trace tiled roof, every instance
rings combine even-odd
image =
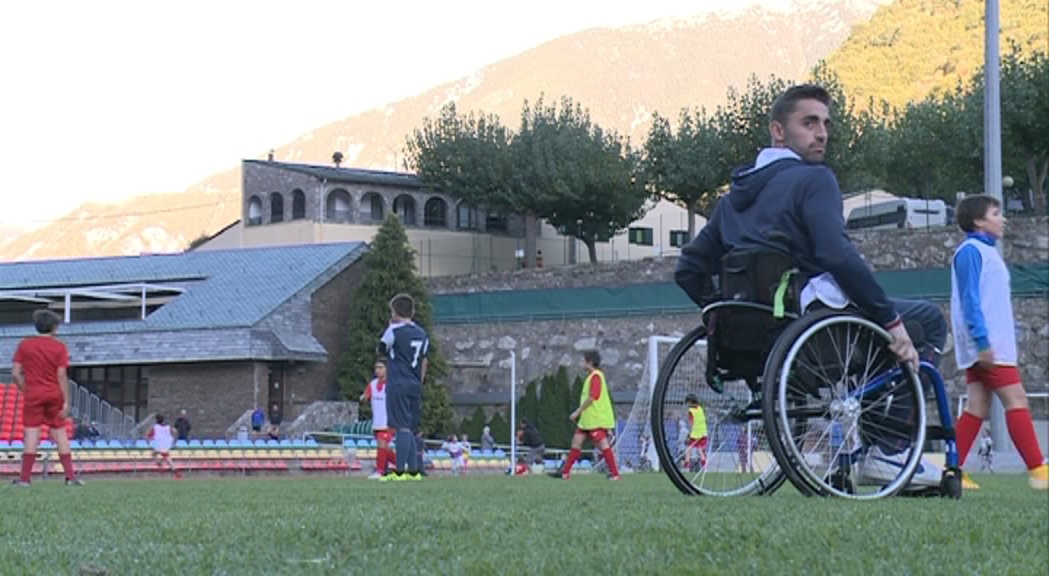
[[[252,359],[284,359],[323,360],[327,351],[310,334],[271,325],[268,330],[250,330],[299,293],[319,287],[358,260],[368,250],[364,243],[323,244],[220,250],[144,256],[25,262],[0,264],[0,291],[140,283],[180,287],[185,291],[141,321],[75,322],[61,326],[59,336],[68,344],[73,364],[84,364]],[[17,340],[34,333],[32,326],[0,326],[0,366],[8,366]],[[308,307],[308,298],[296,305]]]
[[[411,173],[391,172],[315,165],[255,160],[244,160],[244,164],[252,164],[301,173],[332,182],[385,185],[406,188],[422,188],[423,184],[416,174]]]

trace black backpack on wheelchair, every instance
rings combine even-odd
[[[800,292],[804,285],[805,277],[788,251],[769,248],[733,250],[722,258],[720,273],[720,298],[707,309],[709,315],[704,319],[707,327],[707,357],[706,377],[708,385],[717,392],[723,389],[722,383],[731,380],[744,380],[756,395],[761,389],[758,381],[764,370],[766,360],[776,340],[789,323],[800,314]]]

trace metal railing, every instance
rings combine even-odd
[[[133,439],[137,422],[133,416],[125,413],[78,384],[71,380],[69,381],[71,402],[70,415],[77,422],[87,421],[95,423],[100,434],[99,439],[109,439],[124,440]]]

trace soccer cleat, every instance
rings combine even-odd
[[[381,482],[387,482],[402,481],[405,479],[402,473],[395,472],[391,472],[377,479]]]
[[[621,480],[621,476],[619,475],[613,475],[615,476],[610,476],[609,479],[611,481],[617,481]]]
[[[877,446],[872,446],[858,463],[859,475],[861,484],[879,484],[892,482],[899,477],[900,471],[906,464],[909,455],[903,451],[896,454],[886,454]],[[942,477],[942,470],[923,457],[919,462],[907,488],[916,488],[939,487]]]
[[[963,490],[968,491],[975,491],[980,489],[979,485],[972,479],[968,472],[962,472],[961,482]]]
[[[384,476],[376,472],[367,477],[367,479],[372,480],[378,480],[382,478]]]
[[[66,479],[65,481],[65,485],[68,486],[83,486],[86,484],[80,479]]]
[[[18,487],[27,488],[31,486],[30,482],[27,482],[16,479],[11,483],[13,487]]]
[[[1029,471],[1029,484],[1032,489],[1039,490],[1045,490],[1049,489],[1049,464],[1043,464]]]
[[[566,480],[570,479],[570,475],[563,474],[562,470],[559,469],[554,471],[547,473],[548,476],[555,479],[562,479]]]
[[[411,472],[407,474],[401,479],[408,481],[421,481],[424,476],[417,472]]]

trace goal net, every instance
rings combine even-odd
[[[617,461],[622,469],[633,471],[659,470],[659,460],[652,442],[651,415],[652,397],[661,361],[678,341],[678,337],[664,336],[650,336],[644,368],[638,384],[638,391],[629,416],[618,432],[615,444],[615,450]]]

